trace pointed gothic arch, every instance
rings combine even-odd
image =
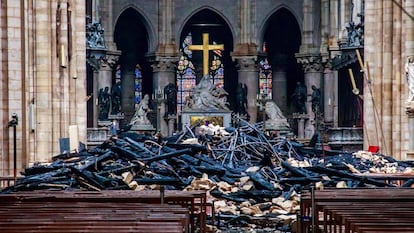
[[[126,115],[124,124],[128,122],[134,113],[135,107],[140,100],[141,96],[152,93],[152,75],[150,63],[147,60],[146,56],[149,51],[150,43],[151,45],[150,34],[148,31],[148,24],[143,15],[134,8],[130,7],[122,12],[117,19],[114,32],[114,41],[117,45],[117,49],[122,52],[117,65],[120,66],[122,92],[121,105],[122,112]],[[116,80],[116,76],[114,73],[114,84]]]
[[[293,93],[298,82],[304,83],[304,75],[301,67],[297,62],[294,54],[299,52],[301,41],[301,30],[296,17],[289,9],[282,7],[275,11],[268,17],[262,32],[262,42],[261,46],[263,56],[260,57],[260,61],[259,93],[269,93],[266,89],[270,87],[270,93],[273,99],[286,116],[292,115],[294,112],[298,112],[298,108],[295,104]],[[290,122],[292,127],[296,128],[296,122]],[[266,64],[268,69],[264,70],[262,64]],[[271,76],[269,81],[269,72]]]
[[[298,15],[298,13],[287,5],[283,4],[281,4],[267,14],[264,18],[262,22],[258,23],[259,26],[257,31],[258,35],[258,41],[264,41],[266,30],[270,25],[268,24],[271,24],[271,17],[273,17],[275,13],[276,13],[281,10],[286,11],[288,11],[295,20],[299,29],[300,33],[301,36],[303,32],[302,24],[298,22],[302,22],[302,18]]]
[[[201,7],[196,9],[189,14],[183,21],[183,22],[178,29],[179,34],[178,32],[176,35],[176,41],[178,41],[178,46],[180,45],[181,41],[180,39],[183,37],[183,33],[184,29],[188,24],[190,20],[192,20],[194,16],[199,14],[203,12],[209,12],[213,13],[221,19],[225,24],[228,28],[231,33],[233,40],[233,45],[237,42],[233,39],[237,38],[233,35],[236,35],[235,29],[234,25],[232,25],[231,21],[220,11],[210,6],[203,6]]]
[[[210,52],[209,67],[211,67],[214,59],[219,59],[223,66],[223,77],[224,89],[230,94],[228,100],[231,105],[235,101],[231,93],[235,92],[236,85],[232,85],[237,82],[237,73],[235,65],[231,58],[231,53],[234,47],[232,31],[227,21],[218,13],[210,8],[203,7],[191,15],[182,26],[179,40],[180,44],[179,47],[182,48],[181,44],[190,33],[191,35],[193,45],[202,44],[202,33],[209,33],[209,44],[215,43],[224,45],[224,49],[220,55],[215,56],[213,51]],[[191,60],[194,65],[194,72],[196,77],[196,81],[200,80],[202,75],[202,53],[195,50],[192,54]],[[180,85],[179,80],[177,80],[177,84]],[[185,96],[181,97],[185,99]]]
[[[291,11],[285,7],[281,7],[270,16],[268,18],[262,33],[263,36],[262,45],[263,58],[267,58],[269,64],[272,68],[273,98],[282,110],[287,114],[291,114],[294,110],[292,105],[292,101],[290,97],[293,92],[297,82],[303,82],[303,72],[300,65],[297,62],[294,54],[298,52],[301,44],[301,31],[297,19]]]
[[[157,35],[155,25],[153,25],[153,21],[147,15],[145,11],[132,4],[129,4],[125,6],[119,11],[119,14],[115,18],[113,28],[115,28],[118,23],[120,18],[124,16],[124,13],[131,10],[136,12],[140,22],[144,27],[146,29],[147,35],[148,51],[155,51],[157,44]],[[115,37],[116,33],[114,33],[113,37],[115,42]]]

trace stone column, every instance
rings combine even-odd
[[[409,19],[408,15],[414,15],[414,1],[405,1],[405,6],[404,8],[408,14],[403,14],[406,19],[405,29],[405,33],[406,39],[404,44],[406,55],[406,62],[408,62],[410,58],[414,61],[414,25],[410,19]],[[413,159],[414,157],[414,102],[407,102],[406,107],[406,111],[408,118],[408,135],[409,133],[408,142],[408,150],[407,154],[406,159]]]
[[[164,89],[164,87],[170,83],[176,83],[175,62],[179,59],[176,57],[157,57],[153,62],[152,66],[153,70],[153,90]],[[169,134],[167,122],[163,120],[165,113],[165,109],[164,104],[161,104],[160,110],[158,115],[157,113],[157,118],[160,122],[160,130],[163,136]]]
[[[259,80],[258,69],[256,62],[257,58],[256,56],[233,56],[233,59],[237,61],[238,65],[238,80],[240,83],[244,83],[249,87],[247,95],[247,101],[248,99],[247,107],[247,111],[250,117],[250,122],[257,122],[257,101],[256,96],[258,93],[258,84]]]
[[[166,119],[168,123],[168,135],[171,136],[174,132],[174,124],[176,120],[177,116],[176,118],[176,115],[170,115],[166,116]]]
[[[109,87],[110,90],[112,86],[112,75],[113,69],[119,58],[120,54],[120,52],[116,51],[118,52],[107,52],[107,54],[100,60],[99,79],[98,77],[97,89],[108,87]]]
[[[411,17],[408,16],[414,16],[414,1],[405,1],[405,7],[403,8],[406,12],[407,13],[402,15],[406,20],[404,26],[406,35],[405,46],[406,55],[407,57],[412,56],[414,56],[414,24]]]
[[[130,121],[135,111],[135,104],[134,99],[135,95],[134,91],[135,73],[135,65],[131,63],[132,64],[125,63],[121,68],[121,72],[122,76],[121,81],[121,87],[122,91],[121,96],[121,105],[122,113],[123,111],[125,117],[123,121],[121,121],[121,126],[123,126],[127,125]]]
[[[321,81],[323,69],[323,66],[321,57],[317,54],[303,54],[305,55],[300,54],[296,56],[298,61],[302,66],[304,71],[304,80],[305,84],[307,87],[308,98],[307,103],[307,113],[310,114],[314,119],[314,115],[312,111],[311,106],[312,85],[314,85],[318,88],[321,88]]]
[[[337,91],[335,79],[335,71],[331,70],[329,66],[325,66],[324,71],[323,80],[324,86],[324,90],[321,92],[323,93],[324,119],[325,123],[330,126],[334,126],[334,114],[337,103],[337,96],[334,94],[338,92]]]
[[[276,55],[272,57],[272,78],[273,76],[272,83],[272,98],[278,106],[282,111],[282,112],[286,114],[287,108],[287,60],[288,58],[286,54],[276,54]]]
[[[298,118],[298,137],[299,139],[303,139],[305,135],[305,120],[304,118],[300,118],[299,120]]]
[[[313,91],[311,87],[314,85],[318,88],[321,88],[321,83],[323,68],[321,56],[318,54],[297,54],[296,57],[298,62],[302,65],[304,72],[304,82],[307,87],[307,96],[308,96],[306,104],[306,109],[309,116],[309,121],[306,122],[305,130],[313,127],[312,125],[315,121],[315,115],[312,111],[311,102],[311,96]],[[321,92],[323,95],[323,88]],[[321,103],[322,108],[323,103]]]
[[[102,88],[103,89],[108,88],[109,93],[111,92],[112,82],[112,72],[114,67],[118,60],[120,55],[120,51],[108,51],[105,56],[102,57],[99,61],[99,68],[95,85],[96,85],[96,88],[93,92],[96,93],[94,100],[95,98],[95,104],[94,115],[95,116],[99,116],[99,107],[97,99],[99,94],[99,90]],[[95,125],[99,126],[99,124],[100,123],[96,124],[95,123],[98,119],[99,118],[94,118],[94,126]]]

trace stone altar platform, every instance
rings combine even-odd
[[[99,128],[87,128],[87,140],[86,145],[88,148],[92,148],[103,143],[105,141],[110,137],[110,133],[108,127],[101,127]]]
[[[182,127],[183,130],[186,125],[188,126],[192,126],[198,124],[204,124],[207,122],[211,124],[217,125],[225,127],[230,127],[231,125],[231,112],[229,111],[213,111],[209,112],[197,111],[187,111],[181,113]]]
[[[327,133],[328,139],[328,144],[332,149],[345,150],[343,151],[353,152],[358,151],[363,149],[363,129],[359,127],[340,127],[338,128],[329,128]]]
[[[292,135],[293,133],[291,128],[287,126],[286,127],[287,122],[286,119],[279,119],[268,122],[270,121],[266,121],[264,126],[266,131],[268,131],[273,132],[277,134],[277,136],[285,136]]]
[[[151,134],[155,132],[157,130],[152,126],[154,125],[148,124],[146,125],[132,125],[132,126],[129,131],[135,132],[138,133],[149,133]]]

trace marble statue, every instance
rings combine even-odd
[[[408,86],[408,95],[407,102],[413,102],[414,100],[414,57],[409,57],[407,60],[405,67],[406,75]]]
[[[228,93],[222,88],[212,83],[210,75],[205,75],[200,81],[193,89],[193,94],[189,98],[193,102],[190,104],[186,104],[187,110],[215,111],[224,110],[229,111],[228,105],[227,98]]]
[[[140,102],[136,108],[134,115],[129,124],[132,125],[151,125],[151,123],[147,117],[148,112],[150,111],[149,104],[149,95],[147,94],[145,94],[143,99]]]
[[[287,123],[287,118],[285,117],[280,109],[274,101],[267,101],[265,105],[265,112],[269,119],[265,122],[267,126],[266,127],[270,126],[275,129],[282,128],[290,128],[290,126],[288,122]]]

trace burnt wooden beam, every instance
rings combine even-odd
[[[142,161],[147,163],[148,164],[153,162],[156,161],[167,159],[172,157],[179,156],[183,154],[186,154],[191,152],[191,149],[187,148],[185,149],[179,150],[167,153],[162,154],[157,156],[154,156],[150,158],[145,158],[139,159]]]
[[[368,184],[374,185],[380,187],[395,187],[395,185],[389,184],[385,182],[378,181],[374,179],[369,178],[355,175],[351,173],[340,171],[339,171],[325,167],[320,166],[317,166],[313,167],[308,169],[310,169],[320,173],[326,174],[330,176],[337,176],[343,178],[350,178],[353,180]]]

